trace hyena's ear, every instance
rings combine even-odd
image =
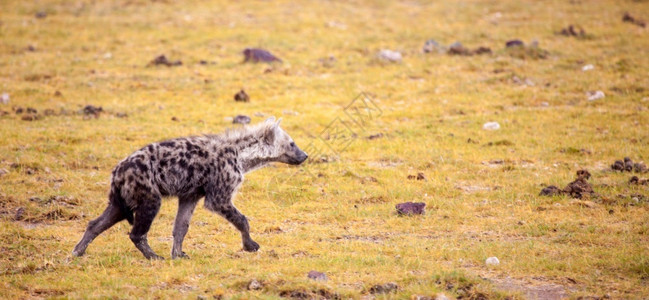
[[[275,117],[270,118],[266,120],[266,125],[264,128],[261,133],[262,135],[262,139],[266,144],[271,145],[274,143],[279,123],[280,122],[275,122]]]

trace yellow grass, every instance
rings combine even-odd
[[[345,2],[95,1],[0,1],[0,93],[9,93],[11,102],[0,108],[10,114],[0,117],[0,167],[9,173],[0,177],[0,298],[212,298],[278,298],[299,290],[306,296],[364,298],[374,284],[397,282],[399,291],[376,297],[395,298],[444,294],[450,297],[526,298],[531,290],[559,286],[566,296],[649,297],[649,186],[628,186],[629,174],[608,171],[611,162],[627,155],[636,161],[649,160],[649,31],[621,20],[625,11],[644,19],[649,15],[647,1],[407,1]],[[249,174],[235,202],[250,219],[253,237],[262,246],[259,253],[242,253],[239,233],[223,219],[199,207],[193,218],[184,248],[191,260],[146,261],[128,239],[129,224],[122,222],[94,240],[83,258],[69,256],[88,223],[106,207],[111,168],[120,160],[145,144],[173,137],[222,132],[236,114],[247,114],[257,123],[272,115],[283,118],[282,124],[301,147],[335,145],[328,162],[295,168],[279,165]],[[597,194],[594,208],[580,206],[568,197],[538,197],[542,184],[565,186],[582,167],[588,169]],[[153,250],[168,258],[177,200],[167,199],[148,236]],[[467,48],[491,47],[493,54],[467,57],[420,51],[425,41],[432,38],[445,46],[460,40]],[[345,112],[345,107],[363,92],[380,109],[360,127]],[[242,64],[242,49],[261,46],[285,60],[283,64]],[[426,216],[397,217],[394,205],[406,201],[426,202]],[[400,50],[404,57],[401,63],[384,63],[375,57],[380,49]],[[505,50],[505,41],[516,38],[539,43],[539,49]],[[148,62],[161,53],[184,64],[177,67],[147,67]],[[555,34],[569,24],[581,25],[588,35],[579,39]],[[321,138],[331,122],[348,126],[355,133]],[[42,119],[24,122],[14,108],[34,107]],[[88,103],[106,110],[97,118],[86,118],[78,112]],[[251,95],[251,103],[234,102],[232,96],[242,87]],[[329,281],[317,282],[306,278],[310,269],[326,273]],[[586,91],[603,90],[606,98],[587,102]],[[485,131],[481,126],[488,121],[500,122],[501,130]],[[253,278],[264,284],[261,290],[246,289]],[[501,265],[486,267],[485,258],[497,256]],[[423,171],[427,181],[406,179]],[[18,208],[25,209],[20,222],[13,219]],[[335,56],[332,67],[318,60]],[[533,57],[539,50],[548,51],[545,59]],[[588,63],[596,67],[589,72],[580,70]],[[46,18],[35,18],[37,12],[47,12]],[[380,132],[383,138],[366,139]],[[44,117],[45,109],[56,112]]]

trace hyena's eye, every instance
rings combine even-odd
[[[294,142],[291,142],[290,145],[290,147],[295,147],[296,146]]]

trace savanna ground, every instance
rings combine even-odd
[[[625,10],[642,19],[649,16],[647,1],[525,1],[345,2],[93,1],[0,1],[0,92],[11,96],[0,119],[0,176],[0,298],[194,298],[365,297],[408,298],[416,295],[472,298],[649,297],[649,186],[628,185],[631,174],[609,171],[612,162],[627,155],[635,161],[649,160],[649,29],[621,20]],[[198,207],[184,245],[191,260],[146,261],[128,239],[129,225],[124,221],[97,238],[81,259],[69,255],[88,223],[105,209],[112,166],[132,152],[149,143],[174,137],[219,132],[230,127],[236,114],[250,115],[255,123],[272,116],[283,117],[282,125],[311,156],[309,163],[299,168],[278,165],[249,174],[235,202],[250,219],[253,237],[262,247],[257,253],[241,252],[240,234],[222,218]],[[539,197],[543,185],[566,186],[583,167],[593,173],[590,181],[598,195],[585,204],[567,196]],[[168,198],[148,235],[152,248],[169,259],[172,226],[178,201]],[[432,38],[444,46],[460,40],[466,48],[489,47],[493,53],[466,56],[421,52],[425,41]],[[281,64],[243,64],[241,52],[246,47],[266,48],[285,61]],[[427,203],[424,216],[400,217],[395,212],[395,204],[407,201]],[[372,105],[359,126],[346,108],[356,98]],[[404,61],[392,64],[375,58],[381,48],[402,52]],[[159,54],[182,61],[181,67],[146,66]],[[389,294],[370,294],[372,285],[395,282],[399,289]],[[538,47],[505,49],[506,40],[538,41]],[[584,36],[565,36],[556,33],[571,24],[582,26]],[[232,96],[243,87],[251,97],[250,103],[235,102]],[[81,113],[86,104],[104,108],[98,117]],[[327,282],[306,278],[310,269],[326,273]],[[606,98],[588,102],[587,91],[602,90]],[[499,122],[500,130],[482,130],[484,122]],[[497,256],[501,264],[487,267],[485,258]],[[260,289],[247,289],[252,279],[261,283]],[[421,171],[426,180],[407,179]],[[38,112],[16,113],[29,107]]]

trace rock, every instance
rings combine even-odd
[[[624,162],[620,160],[617,160],[611,165],[611,169],[618,171],[624,171],[625,169],[625,164]]]
[[[246,93],[244,89],[241,89],[239,92],[234,95],[234,100],[238,102],[249,102],[250,99],[247,93]]]
[[[559,188],[553,185],[543,188],[539,195],[540,196],[551,196],[560,195],[562,192]]]
[[[282,62],[282,60],[278,58],[266,50],[258,48],[247,48],[242,51],[244,58],[244,62],[251,62],[255,63],[262,62],[268,63],[275,62]]]
[[[150,62],[149,62],[148,66],[152,66],[163,65],[168,66],[166,67],[179,66],[183,64],[180,60],[172,61],[168,60],[166,56],[164,55],[159,55],[159,56],[155,58]]]
[[[177,122],[180,120],[176,117],[174,115],[171,119],[172,121]]]
[[[251,118],[245,115],[238,115],[233,118],[233,124],[248,124],[251,122]]]
[[[567,27],[562,29],[559,33],[560,35],[576,37],[585,37],[586,35],[585,31],[584,30],[581,26],[577,25],[570,25]]]
[[[384,50],[379,51],[378,55],[377,55],[379,59],[386,61],[393,62],[401,62],[402,60],[402,56],[400,52],[390,50],[386,49],[382,49]]]
[[[367,137],[367,139],[371,140],[381,138],[385,135],[382,133],[376,133],[378,134],[374,134]]]
[[[577,173],[577,179],[570,183],[563,189],[563,193],[567,194],[574,198],[581,199],[585,196],[590,196],[595,194],[595,193],[591,185],[586,181],[591,177],[590,173],[586,170],[578,170]]]
[[[449,300],[449,299],[444,293],[440,293],[436,295],[435,300]]]
[[[472,51],[472,54],[478,55],[485,54],[491,54],[492,52],[492,50],[490,48],[481,46]]]
[[[398,290],[398,286],[396,283],[390,282],[389,283],[381,284],[374,285],[374,286],[370,288],[369,292],[372,294],[384,294],[393,292],[397,290]]]
[[[437,41],[433,40],[434,39],[430,39],[425,42],[425,43],[422,50],[423,50],[424,53],[429,53],[437,51],[438,52],[443,49],[442,48]]]
[[[46,18],[48,14],[46,14],[48,13],[44,11],[40,11],[36,13],[35,16],[38,19],[42,19]]]
[[[593,70],[594,69],[594,65],[590,64],[586,64],[588,65],[584,65],[582,68],[582,71],[586,72],[587,71]]]
[[[490,257],[486,259],[485,263],[488,265],[493,265],[491,266],[499,265],[500,263],[499,259],[496,257]]]
[[[16,211],[14,216],[14,220],[17,221],[19,221],[23,219],[24,217],[24,213],[25,209],[23,207],[19,207]]]
[[[506,42],[506,48],[515,47],[524,47],[524,42],[520,40],[516,39],[512,40],[510,40]]]
[[[483,124],[483,129],[486,130],[494,131],[495,130],[499,130],[500,128],[500,124],[497,122],[488,122]]]
[[[598,90],[596,91],[591,91],[587,92],[587,100],[589,101],[593,101],[597,100],[602,99],[606,96],[605,95],[603,91]]]
[[[26,114],[21,117],[21,120],[26,121],[33,121],[40,120],[42,118],[41,116],[36,114],[33,114],[29,113],[31,114]]]
[[[455,42],[449,46],[448,54],[453,55],[471,55],[471,52],[466,48],[459,42]]]
[[[647,166],[643,163],[639,162],[641,163],[635,163],[633,164],[633,168],[636,173],[645,173],[649,170],[647,170]]]
[[[247,287],[248,290],[259,290],[263,288],[263,286],[260,282],[255,279],[254,279],[250,281]]]
[[[635,18],[632,16],[627,12],[625,12],[623,16],[623,22],[626,22],[631,23],[644,28],[645,26],[646,28],[646,22],[643,20]]]
[[[421,215],[425,214],[425,208],[426,204],[422,202],[407,202],[403,203],[400,203],[395,206],[396,210],[399,215]]]
[[[0,96],[0,103],[4,104],[8,104],[10,100],[10,95],[7,93],[2,93]]]
[[[314,280],[319,281],[327,281],[328,279],[325,273],[320,272],[313,270],[308,272],[307,277]]]
[[[632,176],[629,181],[628,183],[634,185],[649,185],[649,179],[644,178],[642,179],[637,176]]]
[[[90,105],[88,105],[83,108],[82,113],[87,116],[93,116],[96,118],[98,118],[101,112],[103,112],[103,108],[101,107]]]

